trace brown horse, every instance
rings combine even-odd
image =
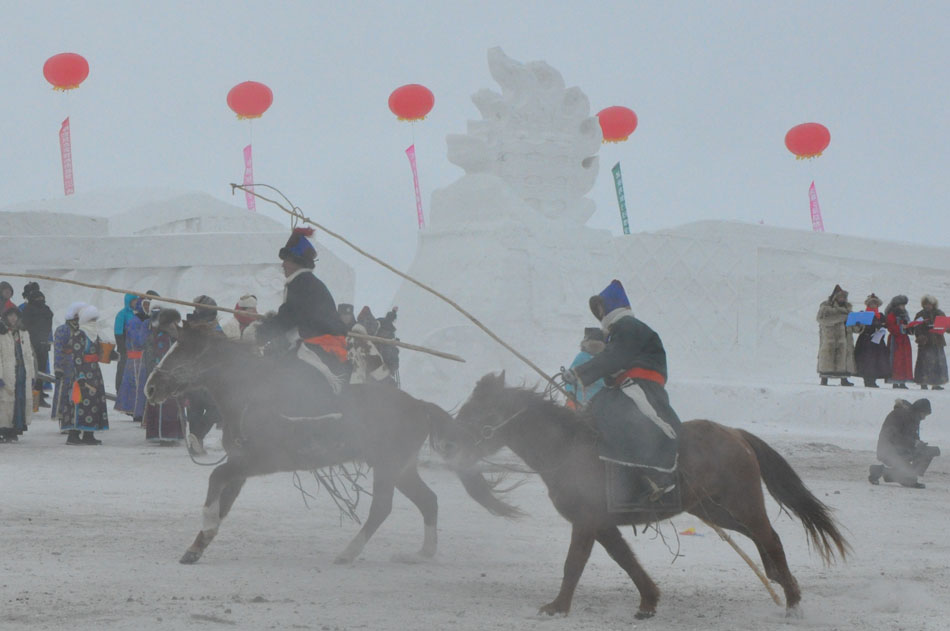
[[[618,526],[654,523],[671,517],[681,511],[608,513],[605,486],[605,467],[598,455],[596,431],[589,420],[529,389],[505,387],[503,374],[483,376],[457,415],[455,426],[440,426],[433,440],[435,448],[455,469],[471,471],[478,460],[507,446],[541,477],[558,512],[574,526],[558,596],[539,610],[550,615],[569,613],[575,589],[596,540],[627,573],[641,594],[637,619],[654,616],[660,593],[620,533]],[[781,541],[771,525],[766,512],[761,480],[780,506],[796,514],[825,563],[833,562],[836,552],[844,560],[849,548],[827,506],[814,497],[788,463],[764,441],[745,431],[704,420],[694,420],[682,424],[679,448],[679,482],[683,510],[713,524],[742,533],[755,543],[768,577],[784,587],[788,615],[799,615],[800,590],[789,569]],[[471,496],[494,513],[514,509],[483,488],[477,494],[468,486]]]
[[[299,393],[310,373],[284,358],[262,357],[243,344],[231,341],[207,326],[178,324],[180,317],[166,318],[163,326],[178,339],[147,380],[145,390],[149,401],[154,403],[198,389],[206,389],[219,409],[227,460],[215,468],[210,475],[202,528],[179,562],[189,564],[197,562],[218,531],[248,477],[284,471],[315,470],[356,460],[365,462],[373,468],[372,501],[367,518],[358,534],[336,558],[337,563],[351,563],[391,511],[394,489],[398,489],[421,511],[424,523],[424,541],[418,557],[398,557],[405,560],[433,557],[437,546],[437,497],[417,473],[417,456],[432,427],[454,420],[437,405],[421,401],[394,387],[382,384],[352,385],[342,391],[339,402],[343,416],[309,418],[306,407],[309,399]],[[477,489],[482,482],[476,477],[462,482]]]

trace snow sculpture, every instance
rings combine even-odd
[[[422,233],[410,274],[448,294],[503,338],[522,349],[546,349],[531,358],[552,373],[560,363],[570,362],[585,321],[587,298],[609,267],[609,233],[583,227],[595,209],[593,201],[585,197],[595,182],[602,136],[597,117],[591,116],[588,99],[577,87],[567,88],[561,75],[545,62],[518,63],[496,48],[488,51],[489,69],[502,91],[480,90],[472,98],[483,119],[467,123],[467,134],[447,137],[448,159],[466,171],[456,182],[433,193],[429,228]],[[447,305],[407,283],[396,295],[395,304],[401,305],[400,337],[463,355],[469,362],[462,367],[415,354],[404,353],[402,380],[411,392],[450,404],[457,391],[470,389],[476,378],[490,370],[506,369],[535,381],[539,377]]]
[[[596,155],[602,140],[600,127],[596,117],[591,117],[588,99],[578,87],[566,88],[560,73],[543,61],[522,64],[507,57],[499,47],[487,51],[490,73],[502,88],[501,94],[484,88],[471,97],[483,118],[479,121],[469,121],[466,135],[447,136],[448,159],[465,170],[467,175],[490,174],[502,179],[510,190],[532,208],[549,218],[565,218],[577,224],[584,224],[594,212],[594,202],[583,196],[593,188],[599,165]]]

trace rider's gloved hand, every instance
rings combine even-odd
[[[566,384],[577,386],[579,382],[579,378],[574,371],[563,367],[561,367],[560,373],[561,377]]]

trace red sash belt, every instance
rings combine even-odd
[[[99,355],[97,354],[88,354],[83,356],[83,361],[86,363],[94,363],[99,361]]]
[[[333,355],[343,362],[347,362],[347,353],[345,337],[332,335],[325,335],[303,339],[304,343],[312,344],[320,347],[329,353]]]
[[[143,351],[139,350],[129,350],[125,353],[128,359],[141,359],[143,355]]]
[[[665,387],[666,380],[663,375],[656,371],[639,367],[635,367],[627,371],[616,377],[616,382],[618,385],[623,383],[626,379],[643,379],[657,383]]]

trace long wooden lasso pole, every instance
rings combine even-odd
[[[760,580],[766,588],[776,605],[783,606],[783,602],[770,583],[768,579],[757,565],[735,542],[728,533],[718,526],[710,523],[705,520],[701,520],[708,526],[714,530],[722,540],[726,541],[749,566]]]
[[[38,274],[15,273],[0,271],[0,276],[4,276],[35,279],[69,284],[121,294],[130,294],[153,301],[158,301],[204,309],[220,311],[233,314],[238,314],[259,319],[264,319],[267,315],[237,310],[215,305],[210,305],[198,303],[167,297],[158,296],[125,289]],[[376,343],[392,345],[411,350],[425,353],[455,361],[465,363],[464,359],[456,355],[388,338],[384,338],[349,331],[346,336],[354,338],[366,340]]]
[[[278,189],[272,185],[255,183],[246,185],[231,183],[232,195],[237,190],[241,190],[262,200],[273,204],[298,221],[308,224],[317,228],[346,245],[365,257],[379,264],[404,279],[444,301],[474,324],[495,341],[522,361],[540,375],[543,379],[570,399],[572,396],[550,376],[543,371],[529,359],[503,340],[483,324],[474,316],[455,302],[431,287],[419,281],[359,247],[341,235],[333,231],[304,215],[300,208],[295,205]],[[253,190],[256,187],[264,187],[274,191],[282,197],[292,208],[287,207],[278,201],[262,195]]]

